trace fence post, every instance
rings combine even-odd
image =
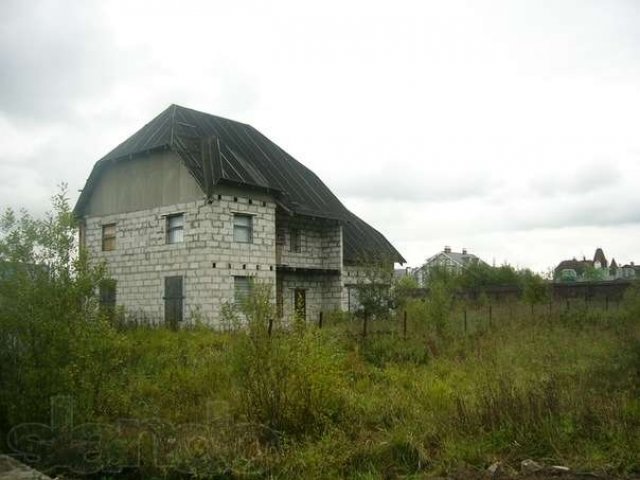
[[[492,327],[492,316],[493,318],[492,311],[492,305],[489,305],[489,326]]]
[[[319,313],[319,318],[318,325],[319,329],[322,329],[323,325],[323,313],[321,310]]]
[[[609,299],[608,295],[606,296],[605,297],[605,311],[608,311],[609,307]]]
[[[269,317],[268,324],[268,335],[270,338],[272,334],[273,322],[273,318],[271,317]]]
[[[407,312],[408,311],[404,310],[403,317],[403,336],[406,341],[407,335]]]
[[[367,327],[368,317],[368,313],[365,309],[363,321],[363,337],[364,339],[367,335]]]

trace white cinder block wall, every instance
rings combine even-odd
[[[232,302],[234,297],[234,276],[250,276],[260,281],[275,285],[275,202],[251,199],[251,205],[247,197],[222,195],[216,196],[211,204],[204,199],[146,210],[86,218],[86,245],[96,261],[106,261],[109,273],[116,282],[116,303],[125,307],[129,314],[155,322],[164,321],[164,278],[170,276],[183,276],[184,304],[184,318],[187,323],[195,312],[211,325],[220,321],[220,309],[225,302]],[[249,243],[233,242],[233,213],[251,214],[253,218],[253,241]],[[171,244],[166,243],[166,215],[184,213],[184,242]],[[102,252],[102,225],[116,223],[116,245],[113,251]]]

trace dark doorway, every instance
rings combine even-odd
[[[295,315],[296,319],[302,321],[306,321],[306,290],[297,288],[294,291],[294,301]]]
[[[284,312],[283,284],[283,281],[281,277],[277,277],[276,282],[276,300],[277,314],[278,318],[283,318]]]
[[[177,328],[178,324],[183,320],[183,276],[172,276],[170,277],[165,277],[164,301],[165,303],[165,323],[172,328]]]

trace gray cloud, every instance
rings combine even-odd
[[[613,189],[605,189],[591,192],[587,194],[558,196],[535,200],[529,199],[515,204],[504,211],[500,222],[503,230],[527,230],[545,228],[597,227],[618,226],[633,224],[640,224],[640,196],[635,193],[635,187],[628,185],[620,185]]]
[[[446,243],[470,247],[483,241],[491,256],[526,263],[532,249],[549,258],[562,237],[575,244],[584,230],[599,228],[618,240],[640,223],[640,201],[632,180],[639,175],[637,123],[640,101],[637,27],[640,10],[631,2],[555,2],[553,6],[513,1],[493,5],[470,2],[418,2],[403,10],[368,2],[323,2],[321,11],[300,3],[267,5],[262,2],[216,5],[203,1],[179,3],[161,0],[151,6],[140,0],[121,2],[34,0],[0,0],[0,162],[0,205],[11,204],[39,211],[60,181],[68,181],[72,191],[81,188],[94,162],[168,105],[177,103],[253,124],[323,178],[341,199],[396,243],[407,257],[421,260]],[[638,247],[629,242],[621,246],[631,257]],[[543,229],[560,233],[545,244]]]
[[[621,182],[622,178],[621,173],[616,165],[604,160],[600,162],[581,165],[578,170],[570,171],[559,169],[547,173],[543,176],[538,176],[530,181],[530,188],[537,194],[544,196],[554,196],[570,194],[586,194],[611,187]]]
[[[0,29],[2,40],[0,44],[0,111],[13,119],[42,121],[63,118],[73,111],[75,100],[103,95],[131,72],[142,67],[133,52],[118,51],[113,38],[101,20],[101,13],[96,4],[89,2],[75,2],[71,5],[53,0],[38,0],[34,2],[24,2],[20,0],[7,0],[0,3],[0,16],[3,20]]]
[[[408,166],[396,165],[385,165],[382,171],[369,172],[364,171],[360,174],[340,178],[335,186],[337,191],[342,195],[360,199],[372,199],[415,202],[436,202],[457,201],[475,197],[487,196],[492,190],[495,184],[488,176],[479,172],[439,172],[435,170],[427,173],[423,173]]]

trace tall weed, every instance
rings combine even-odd
[[[285,331],[281,328],[272,328],[274,315],[269,289],[263,286],[255,286],[253,295],[245,310],[248,329],[247,334],[238,339],[231,353],[238,390],[239,409],[248,421],[260,427],[264,433],[262,439],[272,444],[280,445],[285,435],[291,436],[318,435],[341,416],[344,386],[342,364],[342,355],[336,344],[316,328],[297,322],[293,331]]]

